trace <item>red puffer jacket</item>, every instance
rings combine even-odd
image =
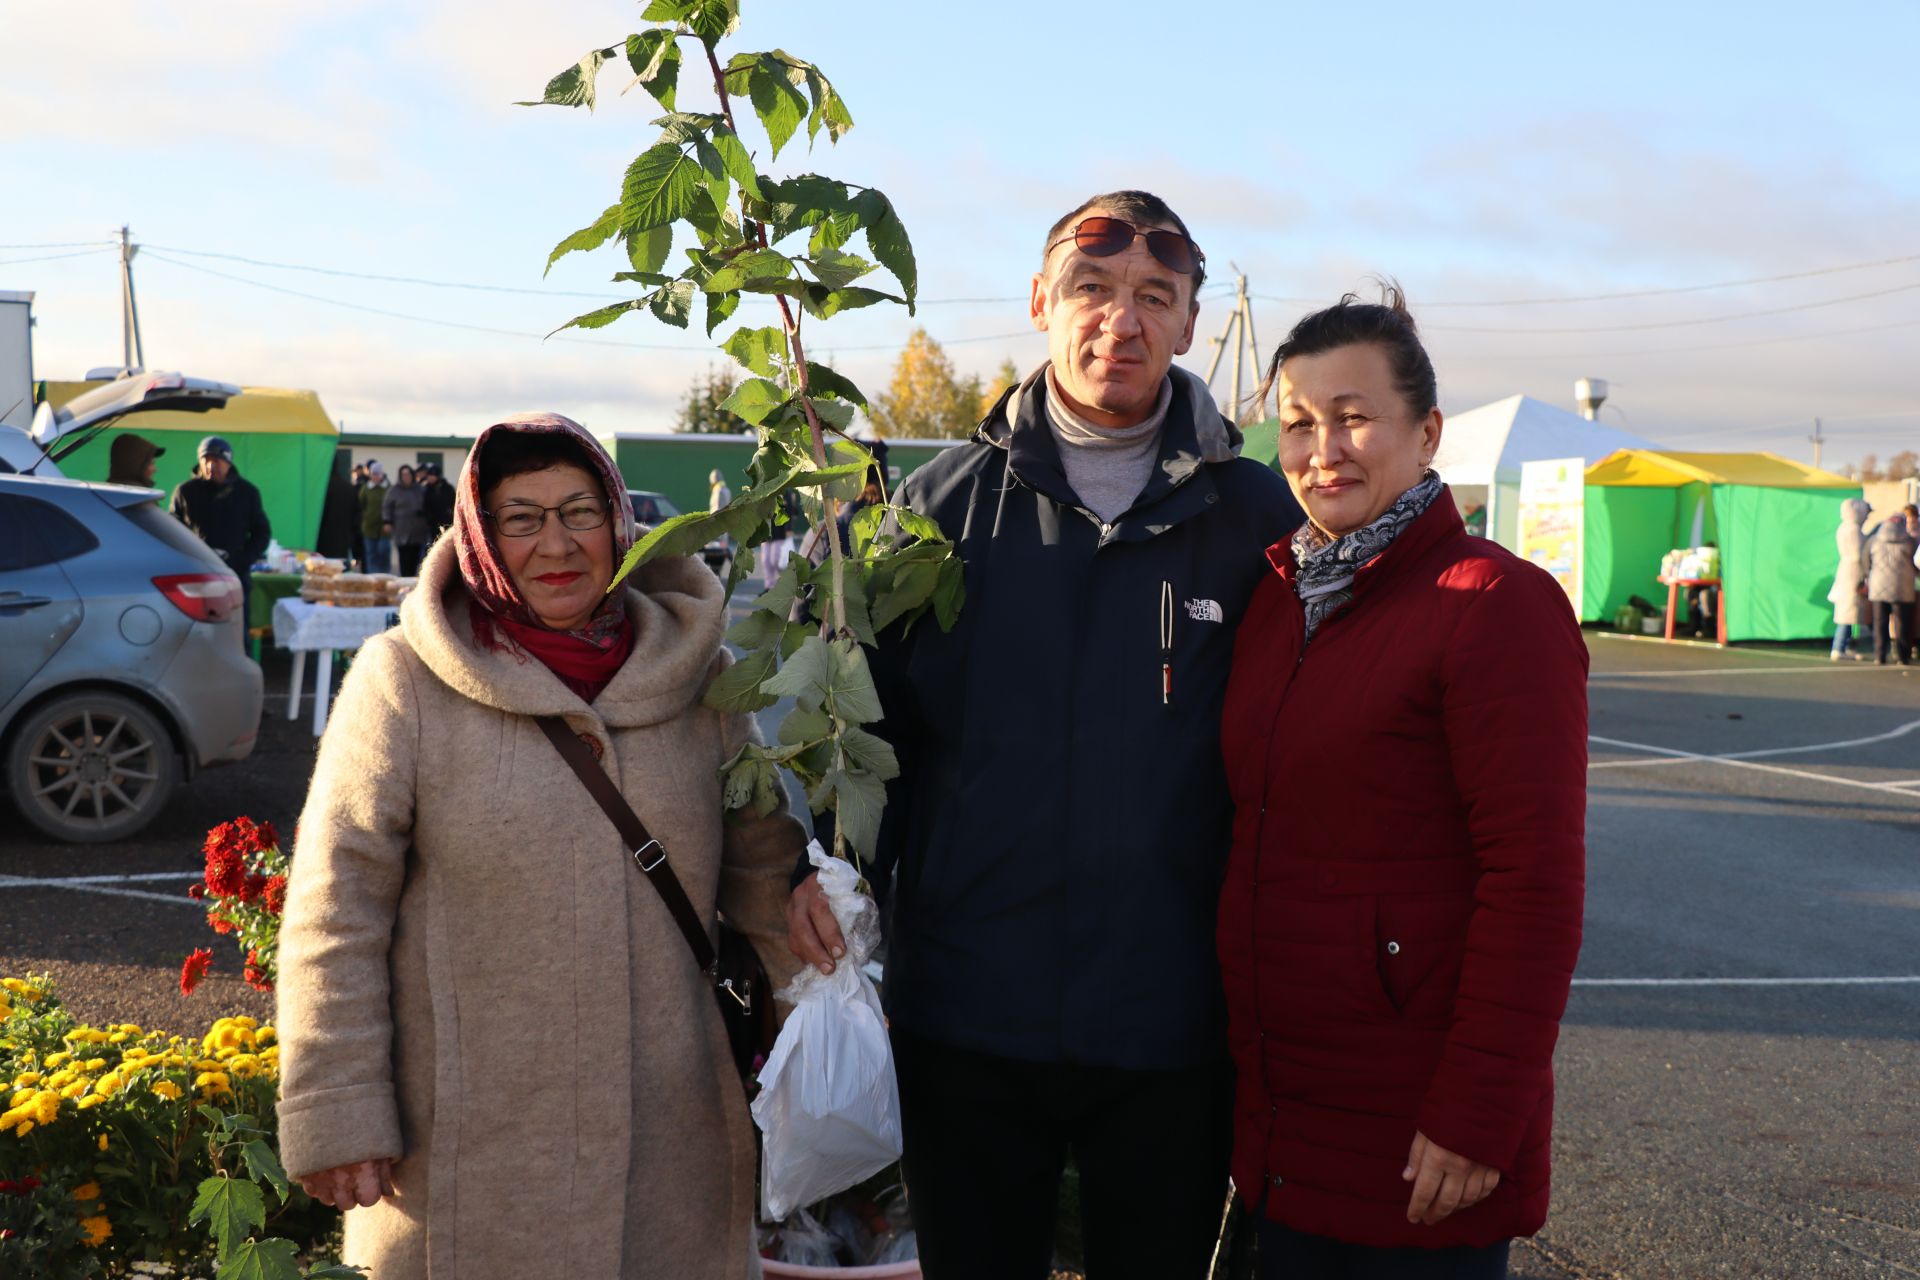
[[[1223,747],[1236,808],[1233,847],[1220,905],[1218,942],[1238,1074],[1233,1175],[1243,1194],[1290,1228],[1375,1247],[1486,1245],[1540,1228],[1548,1205],[1553,1050],[1579,948],[1583,900],[1587,653],[1565,594],[1549,575],[1490,542],[1466,534],[1450,494],[1444,494],[1358,575],[1351,603],[1323,622],[1303,654],[1304,618],[1288,543],[1268,550],[1277,573],[1259,587],[1239,629],[1223,721]],[[1417,1129],[1438,1145],[1499,1169],[1503,1181],[1483,1202],[1428,1227],[1406,1221],[1412,1186],[1400,1177]]]

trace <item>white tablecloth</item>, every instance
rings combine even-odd
[[[284,598],[275,602],[272,615],[275,646],[296,650],[351,650],[397,623],[398,606],[346,607],[314,604],[292,598]]]

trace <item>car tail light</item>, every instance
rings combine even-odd
[[[242,602],[239,579],[231,574],[207,573],[157,576],[151,580],[170,602],[195,621],[218,622],[234,616],[240,609]]]

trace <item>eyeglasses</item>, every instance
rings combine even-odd
[[[1179,232],[1160,228],[1141,229],[1122,219],[1103,215],[1084,219],[1073,227],[1069,236],[1048,246],[1047,253],[1062,244],[1073,243],[1081,252],[1094,257],[1114,256],[1126,250],[1136,238],[1143,237],[1154,258],[1170,269],[1188,274],[1204,270],[1205,256],[1191,238]]]
[[[602,499],[583,498],[570,501],[557,507],[547,507],[526,503],[508,503],[492,513],[482,510],[481,514],[493,522],[496,529],[502,536],[515,538],[534,536],[544,528],[548,513],[558,513],[561,525],[567,530],[579,532],[595,529],[605,524],[609,511],[609,503]]]

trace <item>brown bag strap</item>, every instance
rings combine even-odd
[[[584,742],[557,716],[543,716],[534,718],[564,760],[571,766],[586,788],[613,823],[630,850],[634,862],[654,886],[685,937],[702,972],[712,971],[718,957],[693,905],[669,863],[665,849],[654,839]]]

